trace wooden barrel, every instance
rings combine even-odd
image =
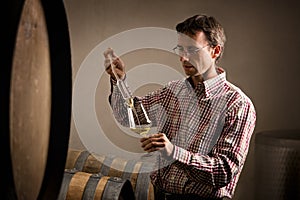
[[[3,164],[0,165],[0,169],[2,173],[0,180],[1,185],[0,189],[1,199],[16,199],[15,189],[14,185],[12,167],[11,159],[10,154],[10,127],[9,122],[10,98],[10,94],[11,72],[13,59],[14,49],[20,16],[23,4],[22,1],[12,0],[10,1],[4,1],[1,6],[5,9],[5,20],[2,20],[2,26],[5,27],[0,33],[2,38],[0,47],[1,53],[0,66],[0,78],[1,82],[0,87],[0,132],[1,138],[0,142],[1,150],[0,156]]]
[[[5,84],[1,85],[1,95],[4,94],[4,102],[1,107],[8,106],[3,112],[4,118],[4,133],[5,150],[10,157],[6,159],[5,167],[9,174],[1,180],[9,182],[9,194],[3,195],[21,199],[56,199],[59,192],[63,176],[68,147],[71,117],[72,75],[69,35],[66,15],[63,2],[58,0],[49,1],[37,0],[10,0],[10,7],[13,14],[12,24],[8,28],[11,33],[8,44],[12,46],[8,49],[10,57],[5,58],[4,72],[6,76]]]
[[[154,191],[153,186],[150,179],[150,173],[154,168],[154,163],[143,162],[134,160],[126,160],[119,157],[113,156],[102,155],[92,154],[88,151],[84,150],[69,149],[65,169],[73,169],[85,172],[92,173],[100,173],[106,176],[120,177],[121,178],[130,180],[134,191],[135,197],[138,200],[154,200]]]
[[[108,200],[135,200],[134,195],[132,187],[129,180],[118,178],[120,177],[114,177],[104,176],[100,173],[96,174],[87,173],[74,170],[65,170],[60,192],[57,200],[90,200],[94,199],[101,200],[99,199]]]

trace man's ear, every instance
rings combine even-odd
[[[222,49],[220,45],[218,45],[215,47],[214,48],[212,52],[212,58],[218,58],[221,53]]]

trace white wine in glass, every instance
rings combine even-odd
[[[129,123],[130,130],[142,136],[146,136],[150,130],[152,125],[152,122],[150,121],[146,111],[144,108],[143,104],[139,101],[135,101],[133,98],[129,98],[126,102],[127,106]]]
[[[148,115],[141,101],[137,100],[136,102],[134,98],[131,98],[126,101],[128,113],[129,125],[131,131],[138,134],[143,137],[146,137],[150,134],[148,134],[151,129],[152,125],[152,123],[148,116]],[[142,158],[151,157],[153,154],[153,152],[148,152],[142,156]]]

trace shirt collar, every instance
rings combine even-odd
[[[214,96],[222,92],[224,88],[224,86],[226,82],[226,74],[225,70],[219,67],[218,66],[217,71],[218,75],[215,77],[207,80],[203,82],[205,90],[205,94],[207,98]]]
[[[193,86],[193,82],[191,77],[189,77],[186,79],[188,82],[192,90],[193,87],[194,92],[199,95],[204,92],[205,98],[209,98],[214,96],[222,92],[224,88],[223,86],[225,85],[226,81],[226,73],[224,69],[219,67],[218,66],[217,71],[218,75],[215,77],[202,82],[199,82],[194,88]]]

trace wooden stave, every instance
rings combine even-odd
[[[105,176],[99,173],[95,174],[88,173],[75,170],[70,170],[66,169],[64,173],[64,177],[62,182],[62,186],[57,200],[87,200],[96,199],[113,200],[124,199],[133,200],[135,199],[133,190],[129,180],[123,179],[116,177]]]

